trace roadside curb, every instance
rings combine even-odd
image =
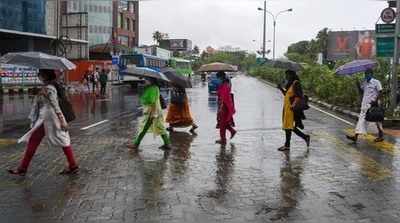
[[[348,117],[352,119],[357,120],[359,115],[358,113],[343,108],[339,106],[329,104],[316,98],[311,98],[310,96],[309,100],[314,104],[326,109],[339,113]],[[386,119],[383,124],[385,128],[389,127],[390,128],[400,128],[400,120],[392,119]],[[275,87],[276,87],[276,84],[274,84],[266,80],[260,78],[256,78],[260,81],[270,86]]]

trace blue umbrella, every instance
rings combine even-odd
[[[360,72],[364,72],[370,69],[376,68],[377,62],[373,60],[364,59],[362,60],[355,60],[351,62],[345,64],[339,67],[335,72],[336,74],[341,75],[350,75],[355,74]]]

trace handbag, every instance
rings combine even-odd
[[[185,91],[179,90],[172,90],[171,93],[171,98],[170,100],[172,104],[175,104],[180,105],[184,104],[185,100],[185,95],[186,97]]]
[[[72,105],[66,96],[64,87],[62,86],[58,83],[51,84],[56,88],[57,94],[58,103],[61,111],[67,123],[71,122],[76,119],[76,116],[74,111]],[[46,97],[50,102],[50,98],[46,96]],[[53,109],[55,109],[53,105],[50,103],[53,107]]]
[[[376,104],[373,104],[368,110],[366,114],[365,120],[369,122],[383,122],[384,120],[385,113],[384,109],[380,106]]]
[[[302,96],[304,97],[300,97],[300,98],[296,104],[293,108],[292,110],[295,112],[301,112],[309,109],[310,107],[308,101],[309,103],[309,99],[307,95]],[[294,101],[294,98],[293,99]]]
[[[161,109],[163,109],[163,110],[167,108],[167,104],[163,96],[160,94],[159,98],[160,102]]]

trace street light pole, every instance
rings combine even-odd
[[[266,48],[266,12],[267,14],[266,5],[266,0],[264,0],[264,6],[263,10],[264,10],[263,31],[263,57],[265,60]]]
[[[397,3],[396,8],[397,6],[396,15],[396,22],[395,35],[394,52],[392,68],[392,78],[391,91],[391,95],[390,106],[392,111],[396,110],[397,104],[397,99],[398,83],[398,79],[397,68],[399,57],[399,44],[400,24],[400,0],[397,0],[396,3]]]

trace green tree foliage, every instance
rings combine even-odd
[[[153,40],[159,45],[160,41],[166,39],[170,38],[169,37],[168,33],[163,33],[159,31],[155,31],[152,36]]]
[[[246,71],[250,69],[251,67],[256,65],[256,55],[254,54],[249,54],[245,52],[217,52],[213,54],[209,55],[205,52],[203,52],[201,56],[201,62],[202,64],[206,64],[215,62],[219,62],[226,63],[239,66],[240,69]]]

